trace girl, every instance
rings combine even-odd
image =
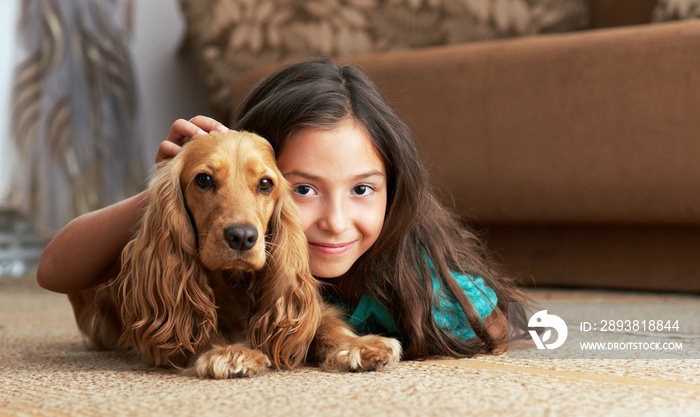
[[[489,260],[482,244],[435,197],[407,126],[397,117],[372,81],[356,67],[337,65],[323,58],[288,66],[262,80],[239,106],[234,129],[254,132],[268,139],[277,153],[279,168],[292,187],[308,243],[312,273],[325,284],[325,297],[346,311],[349,324],[361,332],[385,333],[401,338],[405,358],[414,359],[436,355],[460,357],[501,350],[507,341],[506,320],[509,301],[524,301],[524,295]],[[48,246],[42,256],[37,277],[41,286],[54,291],[73,292],[102,282],[118,274],[120,252],[130,238],[146,200],[145,192],[112,206],[80,217],[65,227]],[[228,130],[214,119],[199,116],[189,121],[176,120],[168,137],[159,147],[156,162],[173,157],[191,136],[213,130]]]

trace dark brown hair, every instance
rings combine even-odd
[[[385,163],[388,184],[385,226],[373,246],[356,262],[348,273],[357,291],[374,298],[389,309],[404,339],[405,358],[424,358],[431,355],[468,356],[482,352],[492,352],[506,340],[496,340],[485,329],[480,317],[450,271],[483,278],[485,284],[496,292],[498,299],[497,309],[505,321],[509,301],[523,301],[523,295],[489,258],[485,248],[475,234],[462,224],[454,214],[439,202],[432,190],[428,174],[419,157],[411,132],[395,113],[377,87],[365,73],[351,65],[338,65],[326,59],[317,59],[288,66],[264,78],[242,102],[236,116],[235,129],[251,131],[268,139],[278,155],[293,132],[308,127],[333,128],[351,116],[365,129]],[[465,342],[446,332],[435,323],[432,313],[434,288],[428,258],[433,262],[435,272],[459,303],[477,337]]]

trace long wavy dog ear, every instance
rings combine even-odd
[[[268,355],[274,367],[279,368],[283,365],[288,368],[293,368],[301,363],[306,357],[308,349],[320,324],[321,314],[321,307],[317,281],[310,273],[307,244],[295,205],[292,200],[286,180],[280,184],[280,195],[271,220],[268,247],[269,256],[266,267],[256,275],[253,285],[253,293],[255,301],[249,329],[249,336],[253,347],[260,349]]]
[[[183,162],[180,157],[160,165],[149,186],[149,201],[135,238],[129,242],[121,254],[122,267],[118,280],[122,304],[121,314],[124,325],[124,332],[120,341],[124,345],[133,345],[149,364],[157,366],[184,366],[199,351],[208,344],[217,327],[217,318],[213,292],[207,284],[207,278],[202,267],[196,258],[196,242],[194,229],[186,210],[180,179]]]

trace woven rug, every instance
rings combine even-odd
[[[294,371],[273,371],[255,377],[220,381],[194,379],[145,367],[132,354],[93,351],[86,347],[76,327],[67,297],[39,289],[32,279],[0,279],[0,416],[223,416],[454,416],[700,416],[700,359],[557,359],[553,360],[509,359],[508,354],[460,360],[403,361],[380,372],[358,373],[331,373],[305,367]],[[667,301],[700,302],[699,296],[641,294],[572,290],[529,290],[529,295],[538,300],[573,301]]]

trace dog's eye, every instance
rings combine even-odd
[[[212,189],[214,186],[213,178],[210,175],[202,173],[198,174],[195,178],[195,182],[198,187],[202,189]]]
[[[266,194],[270,193],[274,187],[274,183],[270,179],[264,178],[266,179],[262,179],[258,185],[258,190],[263,193]]]

